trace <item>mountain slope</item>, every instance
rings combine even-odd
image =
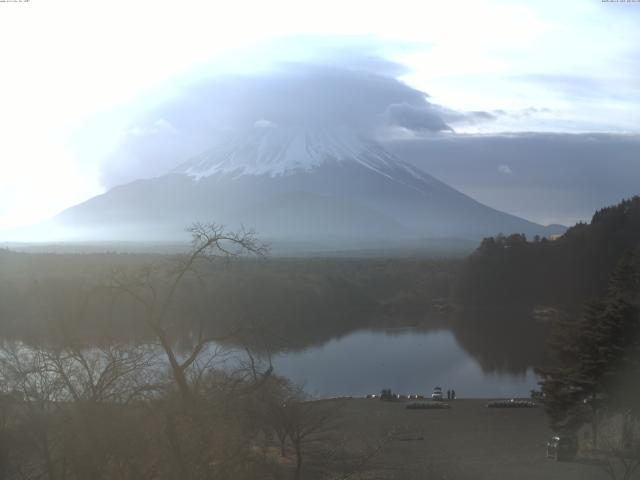
[[[242,224],[256,228],[263,237],[273,241],[328,242],[337,247],[365,242],[371,245],[388,246],[437,238],[459,238],[472,240],[501,232],[535,234],[557,233],[534,223],[487,207],[390,154],[377,144],[348,129],[340,129],[315,131],[260,125],[248,131],[233,134],[205,152],[185,162],[167,175],[120,186],[60,214],[55,220],[66,226],[83,227],[102,238],[127,239],[172,236],[177,236],[185,226],[195,220],[214,220],[233,228]]]

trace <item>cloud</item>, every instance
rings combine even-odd
[[[496,115],[485,111],[458,111],[440,106],[434,106],[443,120],[444,120],[452,124],[475,124],[488,121],[492,121],[496,119]]]
[[[218,137],[233,131],[257,127],[295,126],[313,129],[346,126],[377,133],[400,128],[418,135],[453,131],[455,125],[488,121],[494,118],[494,114],[478,111],[466,112],[453,110],[430,102],[428,94],[410,87],[395,76],[405,72],[404,66],[365,52],[359,55],[355,49],[328,58],[323,62],[285,63],[261,73],[239,75],[221,75],[197,79],[186,84],[175,95],[139,116],[104,164],[101,181],[107,187],[138,178],[161,175],[190,157],[212,146]]]
[[[228,128],[242,128],[262,118],[283,126],[298,125],[310,127],[324,127],[344,124],[356,127],[366,127],[392,103],[404,103],[417,107],[424,107],[428,105],[425,94],[410,87],[391,76],[377,74],[364,70],[353,70],[353,65],[345,67],[309,64],[285,64],[274,70],[263,74],[247,76],[222,76],[199,81],[192,84],[177,98],[160,107],[158,114],[178,125],[194,130]]]
[[[552,113],[549,108],[544,108],[530,107],[526,108],[506,111],[502,109],[494,110],[493,113],[496,116],[493,118],[502,117],[507,117],[515,119],[521,119],[530,117],[544,115]]]
[[[264,119],[260,119],[255,122],[254,125],[255,128],[276,128],[277,126],[276,124],[268,120]]]
[[[537,84],[554,91],[558,94],[566,97],[586,99],[590,98],[610,95],[616,91],[615,86],[605,84],[601,80],[591,77],[576,75],[548,74],[547,73],[532,73],[514,77],[514,80],[521,81],[527,84]]]
[[[502,164],[497,167],[498,172],[499,172],[503,174],[510,175],[513,173],[509,165],[505,164]]]
[[[444,131],[452,131],[453,129],[444,122],[442,114],[428,104],[423,106],[415,106],[404,103],[400,104],[393,104],[388,106],[385,112],[386,118],[390,126],[399,126],[410,130],[417,131],[439,132]]]
[[[637,157],[640,150],[640,135],[601,134],[527,133],[491,135],[435,135],[409,139],[388,141],[383,143],[391,152],[478,200],[493,207],[542,223],[557,223],[572,224],[579,220],[589,220],[596,209],[618,202],[623,198],[639,194],[640,164]],[[508,177],[510,181],[504,182],[509,171],[518,173]]]
[[[398,104],[388,105],[386,112],[387,126],[392,127],[397,126],[419,133],[455,132],[455,126],[472,125],[496,120],[498,115],[484,111],[458,111],[439,105],[431,103],[425,100],[424,105],[416,106],[405,104]]]
[[[178,131],[166,120],[162,118],[155,120],[152,124],[144,126],[138,125],[134,125],[129,129],[127,133],[136,137],[143,136],[148,136],[168,134],[178,134]]]

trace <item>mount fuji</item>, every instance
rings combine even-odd
[[[230,134],[202,153],[186,161],[165,175],[117,186],[105,193],[64,211],[54,219],[57,224],[74,229],[78,238],[97,240],[143,240],[152,241],[177,239],[186,226],[197,220],[221,223],[232,229],[242,225],[255,229],[260,237],[283,249],[287,247],[327,250],[363,248],[392,248],[436,241],[446,242],[456,239],[475,242],[484,236],[513,232],[544,236],[558,232],[557,228],[545,227],[491,208],[478,202],[391,154],[374,141],[351,128],[279,127],[263,119],[250,128]]]

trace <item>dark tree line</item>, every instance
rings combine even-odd
[[[578,305],[591,298],[602,294],[606,290],[608,280],[624,252],[634,249],[640,241],[640,197],[636,196],[617,205],[605,208],[595,213],[590,224],[578,223],[558,239],[536,238],[529,240],[522,234],[500,235],[484,239],[479,247],[464,263],[457,283],[456,294],[458,300],[468,304],[485,305],[532,305],[541,304],[564,305]]]
[[[321,343],[335,336],[387,320],[424,318],[424,312],[448,300],[459,261],[420,259],[281,258],[242,257],[230,262],[223,258],[211,259],[199,265],[200,275],[206,277],[207,288],[203,289],[197,276],[189,276],[183,280],[168,315],[170,321],[180,323],[180,329],[174,329],[186,346],[190,339],[187,334],[200,326],[200,317],[209,310],[205,328],[207,335],[221,336],[249,319],[267,325],[273,334],[267,339],[272,350],[298,348]],[[44,336],[54,337],[67,316],[68,305],[82,303],[86,288],[98,279],[112,276],[113,272],[141,275],[143,271],[178,260],[179,256],[150,254],[43,254],[7,252],[0,254],[0,329],[2,337],[29,341]],[[75,328],[89,342],[99,343],[104,338],[142,341],[149,336],[149,330],[136,319],[145,314],[143,304],[121,296],[116,300],[115,290],[93,291],[83,322]]]

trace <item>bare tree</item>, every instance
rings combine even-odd
[[[3,347],[0,353],[0,378],[4,387],[2,410],[10,409],[13,431],[12,444],[21,444],[20,470],[22,478],[85,478],[105,472],[121,445],[127,444],[127,438],[122,435],[127,420],[127,437],[132,436],[131,409],[122,407],[127,405],[143,391],[148,391],[148,379],[152,377],[152,353],[144,346],[94,346],[82,348],[74,346],[51,347],[43,345],[31,346],[18,343],[12,343]]]
[[[146,267],[130,274],[119,272],[113,274],[108,287],[126,294],[142,307],[144,322],[158,341],[166,357],[175,383],[185,405],[192,400],[193,392],[188,380],[188,369],[192,367],[208,344],[215,341],[221,341],[233,337],[234,331],[223,337],[205,336],[203,325],[200,326],[195,343],[188,354],[182,358],[177,354],[171,340],[169,314],[179,288],[189,274],[201,279],[198,266],[203,261],[219,258],[229,259],[249,254],[263,256],[267,250],[266,246],[258,242],[254,232],[242,229],[236,232],[226,230],[223,226],[213,223],[196,223],[187,229],[192,236],[191,250],[188,254],[180,258],[169,268],[155,269],[151,267]],[[161,282],[162,273],[165,278]]]
[[[284,378],[272,377],[269,389],[263,389],[263,401],[260,406],[260,410],[264,423],[270,427],[278,439],[281,457],[286,456],[286,441],[290,442],[295,458],[294,480],[299,480],[302,475],[302,470],[306,455],[309,450],[317,450],[320,444],[335,440],[330,434],[334,427],[334,423],[340,406],[339,402],[317,401],[310,401],[304,393],[301,387],[292,384]]]
[[[207,333],[202,317],[195,330],[193,341],[186,353],[178,350],[173,341],[177,324],[173,309],[188,279],[196,279],[201,286],[206,286],[203,264],[219,259],[226,261],[245,255],[264,256],[267,248],[258,242],[254,232],[242,229],[235,232],[226,230],[222,225],[196,223],[187,230],[193,235],[190,252],[162,265],[148,266],[130,271],[114,272],[106,286],[118,294],[124,295],[140,308],[140,318],[159,344],[180,399],[177,408],[172,407],[170,401],[164,401],[155,413],[163,418],[163,429],[170,460],[170,476],[185,478],[210,478],[243,464],[241,458],[250,451],[247,444],[252,434],[239,430],[228,422],[236,418],[222,416],[223,411],[214,407],[214,403],[205,400],[205,374],[213,369],[218,353],[209,351],[210,344],[233,339],[239,334],[240,326],[222,335],[212,335]],[[227,432],[226,441],[221,440]]]
[[[43,350],[50,367],[50,373],[57,376],[64,384],[69,396],[75,403],[103,403],[110,402],[123,404],[128,403],[144,392],[160,388],[159,383],[152,381],[157,368],[155,353],[147,345],[128,345],[124,344],[84,347],[71,343],[60,348]]]
[[[0,357],[0,376],[6,389],[19,399],[19,404],[13,411],[15,420],[19,423],[26,442],[30,444],[33,453],[23,466],[36,474],[51,480],[57,478],[58,465],[60,458],[57,449],[59,439],[53,426],[52,417],[63,401],[68,399],[63,383],[59,377],[51,374],[51,366],[44,351],[38,348],[32,348],[20,344],[12,343],[3,347]]]
[[[296,460],[294,474],[293,476],[294,480],[300,480],[302,474],[302,470],[305,451],[308,445],[321,441],[331,427],[336,415],[336,408],[327,404],[326,402],[310,402],[290,400],[283,408],[285,412],[285,417],[287,420],[287,434],[294,448]]]

